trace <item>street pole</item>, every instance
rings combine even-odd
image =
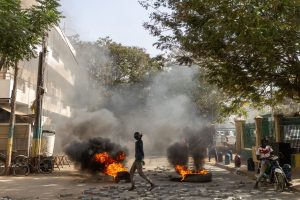
[[[45,61],[45,57],[47,52],[46,41],[46,34],[44,34],[42,38],[42,49],[39,55],[38,71],[37,80],[36,96],[35,103],[35,116],[34,129],[32,145],[32,156],[33,158],[38,160],[38,159],[40,155],[41,144],[42,128],[42,117],[43,103],[44,85],[44,81]]]

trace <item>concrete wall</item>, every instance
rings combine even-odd
[[[24,155],[28,156],[30,151],[31,133],[31,125],[29,124],[16,124],[14,133],[13,146],[13,150],[17,150],[17,155]],[[0,153],[2,153],[6,154],[7,135],[8,131],[8,123],[0,123]]]

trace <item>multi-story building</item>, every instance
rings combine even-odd
[[[46,92],[44,96],[43,105],[43,116],[51,119],[50,116],[65,117],[71,117],[71,109],[69,103],[72,97],[72,93],[75,81],[75,71],[78,70],[78,65],[75,56],[75,51],[67,39],[58,27],[53,27],[49,33],[47,41],[48,45],[47,49],[48,51],[46,58],[45,75],[44,79]],[[18,115],[29,115],[33,114],[32,106],[35,99],[35,95],[37,80],[38,62],[38,58],[35,58],[28,61],[23,61],[19,63],[19,71],[16,102],[17,106],[16,110]],[[13,72],[15,71],[12,68],[8,69],[3,69],[0,74],[0,107],[5,110],[9,111],[10,109],[9,103],[10,101],[13,82]]]
[[[47,38],[47,53],[45,63],[44,84],[46,93],[44,95],[43,101],[42,122],[44,127],[55,129],[55,121],[71,117],[72,111],[71,101],[74,89],[75,79],[75,72],[78,71],[78,64],[75,57],[76,53],[74,49],[59,27],[53,27],[49,32]],[[37,79],[38,69],[38,58],[34,58],[28,61],[23,61],[19,63],[19,70],[16,101],[16,122],[27,122],[32,123],[34,118],[34,110],[32,106],[34,103],[36,96]],[[7,69],[2,69],[0,72],[0,123],[6,123],[9,121],[10,111],[10,102],[12,90],[14,69],[11,68]],[[32,0],[23,0],[21,5],[27,7],[36,1]]]

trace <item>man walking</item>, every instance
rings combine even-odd
[[[143,172],[142,166],[145,164],[143,159],[144,159],[143,143],[142,138],[142,133],[136,132],[134,133],[134,137],[137,141],[135,143],[135,160],[132,165],[130,171],[130,178],[132,186],[131,187],[129,190],[130,191],[134,190],[136,187],[135,188],[134,178],[134,174],[136,170],[138,171],[139,175],[149,183],[150,183],[150,191],[156,187],[156,186]]]

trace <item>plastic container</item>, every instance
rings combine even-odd
[[[230,154],[228,152],[225,156],[225,163],[223,164],[228,165],[229,165],[231,160],[230,158],[231,158]]]
[[[55,140],[55,131],[53,131],[43,130],[43,132],[41,142],[41,154],[44,156],[49,157],[53,155]]]

